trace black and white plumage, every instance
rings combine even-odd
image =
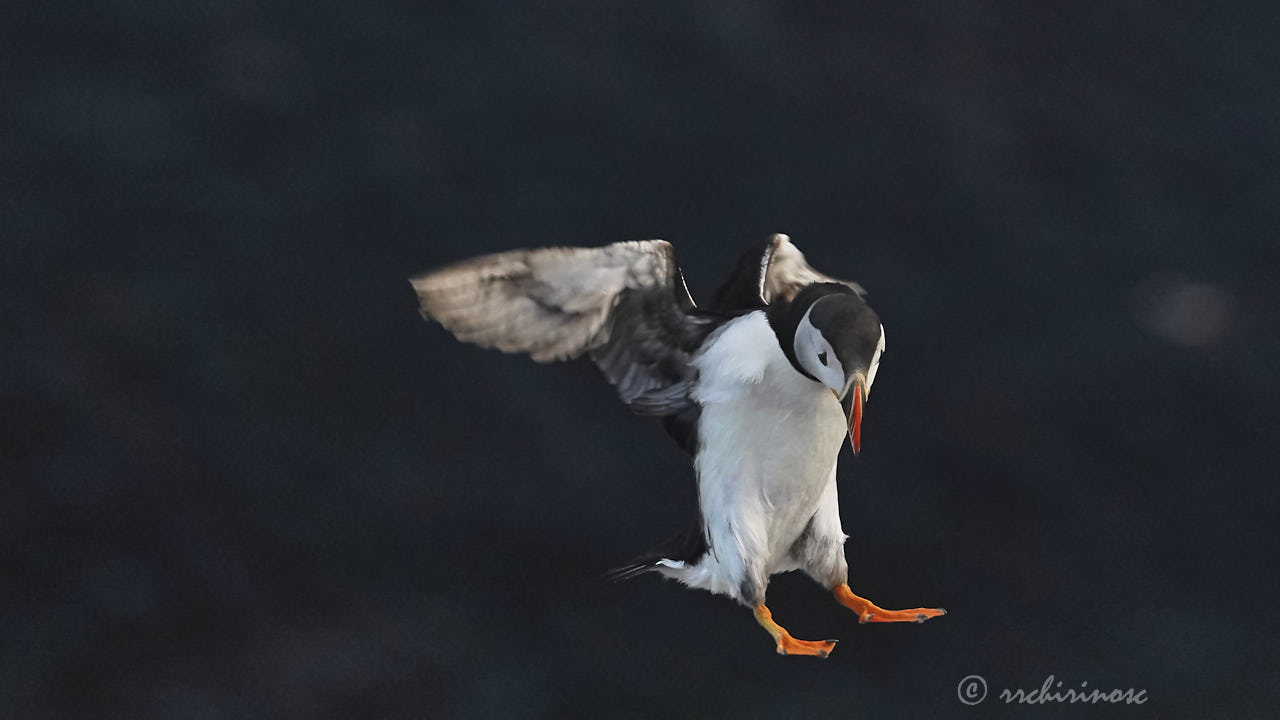
[[[848,592],[836,482],[836,459],[846,433],[859,449],[861,414],[884,348],[884,330],[859,285],[835,280],[812,269],[786,235],[775,235],[745,255],[708,310],[699,309],[690,296],[670,245],[662,240],[617,243],[603,247],[520,250],[473,259],[411,279],[424,317],[438,321],[460,340],[509,352],[524,352],[540,363],[588,355],[616,388],[623,402],[638,413],[663,417],[668,431],[693,457],[698,486],[699,523],[681,539],[619,570],[622,578],[651,571],[736,600],[756,610],[756,618],[775,637],[779,653],[825,655],[834,644],[797,641],[774,623],[763,603],[770,575],[800,568],[867,620],[922,620],[941,611],[885,611]]]

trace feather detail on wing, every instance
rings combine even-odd
[[[779,302],[789,302],[803,289],[811,284],[831,282],[844,284],[865,298],[866,291],[856,282],[842,280],[820,273],[809,265],[800,251],[785,234],[774,234],[761,245],[754,246],[742,255],[734,272],[717,294],[713,308],[719,310],[741,309],[766,306]]]
[[[537,362],[565,360],[588,352],[627,404],[639,413],[664,415],[688,406],[688,392],[696,373],[689,361],[705,337],[724,319],[696,311],[669,243],[659,240],[614,243],[600,248],[554,248],[514,251],[472,259],[411,279],[424,317],[437,321],[462,341],[507,352],[528,353]]]

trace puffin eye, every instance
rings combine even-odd
[[[827,353],[825,351],[818,353],[817,357],[822,364],[822,365],[827,366],[828,363],[827,358]]]

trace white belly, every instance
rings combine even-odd
[[[720,515],[732,521],[724,530],[741,537],[753,552],[764,552],[768,573],[787,560],[787,553],[816,510],[840,449],[847,428],[838,402],[829,390],[797,375],[801,381],[813,387],[788,388],[787,393],[763,383],[735,401],[704,405],[701,425],[703,444],[697,463],[700,499],[706,516]]]
[[[703,383],[696,398],[702,406],[699,428],[700,447],[696,462],[701,508],[711,550],[702,562],[673,575],[690,585],[737,598],[744,579],[766,581],[769,575],[798,567],[789,552],[816,511],[831,475],[848,426],[838,401],[828,388],[797,373],[783,354],[762,315],[755,323],[748,317],[740,318],[727,347],[741,353],[749,332],[756,334],[750,351],[760,356],[758,366],[730,368],[728,378],[706,376],[709,371],[726,367],[704,363]]]

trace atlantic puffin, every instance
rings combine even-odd
[[[851,592],[835,481],[837,458],[846,435],[855,453],[861,452],[862,415],[885,348],[884,328],[861,286],[816,272],[786,235],[776,234],[744,253],[708,308],[698,308],[691,296],[670,244],[662,240],[626,241],[595,248],[563,247],[512,251],[471,259],[411,278],[423,317],[439,323],[461,341],[510,353],[528,353],[537,363],[565,360],[585,354],[598,366],[632,412],[661,418],[668,432],[692,458],[697,480],[698,522],[688,533],[614,571],[619,580],[652,572],[730,598],[751,609],[757,622],[773,637],[777,654],[827,657],[837,642],[797,640],[774,620],[764,600],[771,575],[799,569],[832,592],[838,602],[857,613],[861,622],[921,622],[946,613],[941,607],[886,610]]]

